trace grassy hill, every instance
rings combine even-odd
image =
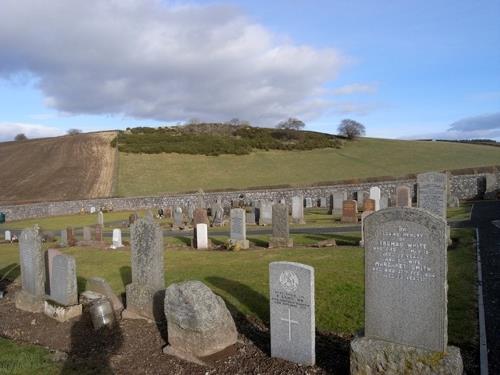
[[[366,138],[345,143],[342,148],[328,148],[300,151],[256,151],[246,155],[221,155],[217,156],[191,155],[173,153],[147,154],[120,153],[118,188],[118,194],[122,196],[152,195],[164,192],[173,192],[194,191],[200,188],[207,190],[230,189],[279,185],[306,185],[323,182],[382,176],[402,176],[412,173],[435,170],[468,168],[500,164],[500,148],[478,145],[447,142],[389,140]]]

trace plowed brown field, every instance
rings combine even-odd
[[[112,132],[105,132],[25,141],[0,143],[0,204],[63,200],[70,200],[111,196],[113,188],[114,169],[117,162],[115,149],[110,146],[110,142],[116,134]]]

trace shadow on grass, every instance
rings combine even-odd
[[[188,246],[191,246],[191,237],[181,236],[174,236],[172,237],[179,241],[183,243]],[[174,246],[176,245],[171,245]]]
[[[262,351],[270,356],[269,301],[267,297],[257,292],[248,286],[237,281],[215,276],[205,278],[207,282],[231,295],[256,315],[259,318],[254,318],[246,316],[240,312],[237,308],[225,299],[225,302],[235,320],[238,331],[250,340]],[[336,335],[332,333],[325,333],[316,331],[316,349],[317,365],[329,373],[342,374],[349,373],[349,350],[350,340]]]
[[[254,244],[254,245],[259,247],[263,247],[267,248],[268,246],[268,241],[259,238],[253,237],[248,237],[248,240]]]

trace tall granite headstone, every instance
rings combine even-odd
[[[45,286],[45,269],[44,254],[42,251],[42,242],[38,227],[23,230],[19,238],[19,247],[20,251],[19,255],[21,274],[22,289],[16,293],[15,300],[16,308],[26,311],[33,312],[42,312],[44,308]]]
[[[137,220],[132,226],[130,231],[132,275],[132,283],[126,286],[126,298],[127,304],[125,317],[132,315],[158,321],[163,319],[163,301],[165,285],[164,272],[164,257],[163,234],[161,229],[157,223],[150,219],[145,218]]]
[[[410,207],[412,206],[411,201],[411,192],[409,187],[404,185],[400,185],[396,187],[396,207]]]
[[[302,196],[295,196],[293,197],[292,198],[292,222],[296,224],[303,224],[305,223],[304,218],[304,210],[303,201],[304,201]]]
[[[249,248],[249,242],[246,238],[246,220],[245,209],[236,208],[231,210],[230,215],[230,242],[239,246],[243,249]]]
[[[52,261],[52,265],[50,275],[50,299],[64,306],[69,306],[78,304],[77,282],[76,269],[76,262],[74,257],[67,255],[61,254],[55,256]]]
[[[293,247],[293,239],[289,235],[288,210],[287,205],[280,203],[272,205],[272,236],[269,242],[269,248],[286,247]]]
[[[428,211],[444,218],[446,218],[447,210],[447,176],[445,173],[431,172],[420,174],[417,175],[417,206]]]
[[[365,264],[365,337],[356,339],[351,344],[351,374],[371,373],[378,368],[392,368],[394,373],[459,373],[462,366],[460,354],[457,348],[447,347],[447,259],[446,220],[423,209],[409,208],[392,208],[370,214],[364,220]],[[433,368],[430,372],[427,367]]]
[[[289,262],[272,262],[269,266],[271,350],[271,356],[306,365],[315,365],[315,291],[314,268],[304,264]]]

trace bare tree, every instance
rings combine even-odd
[[[67,132],[68,135],[76,135],[81,133],[81,130],[79,129],[69,129]]]
[[[348,138],[349,139],[354,139],[361,136],[365,135],[365,126],[358,122],[350,119],[346,119],[342,120],[338,128],[338,133]]]
[[[26,135],[24,133],[20,133],[16,135],[14,139],[16,141],[23,141],[28,139]]]
[[[305,123],[302,121],[296,118],[290,118],[277,124],[276,128],[280,129],[299,130],[305,127]]]

